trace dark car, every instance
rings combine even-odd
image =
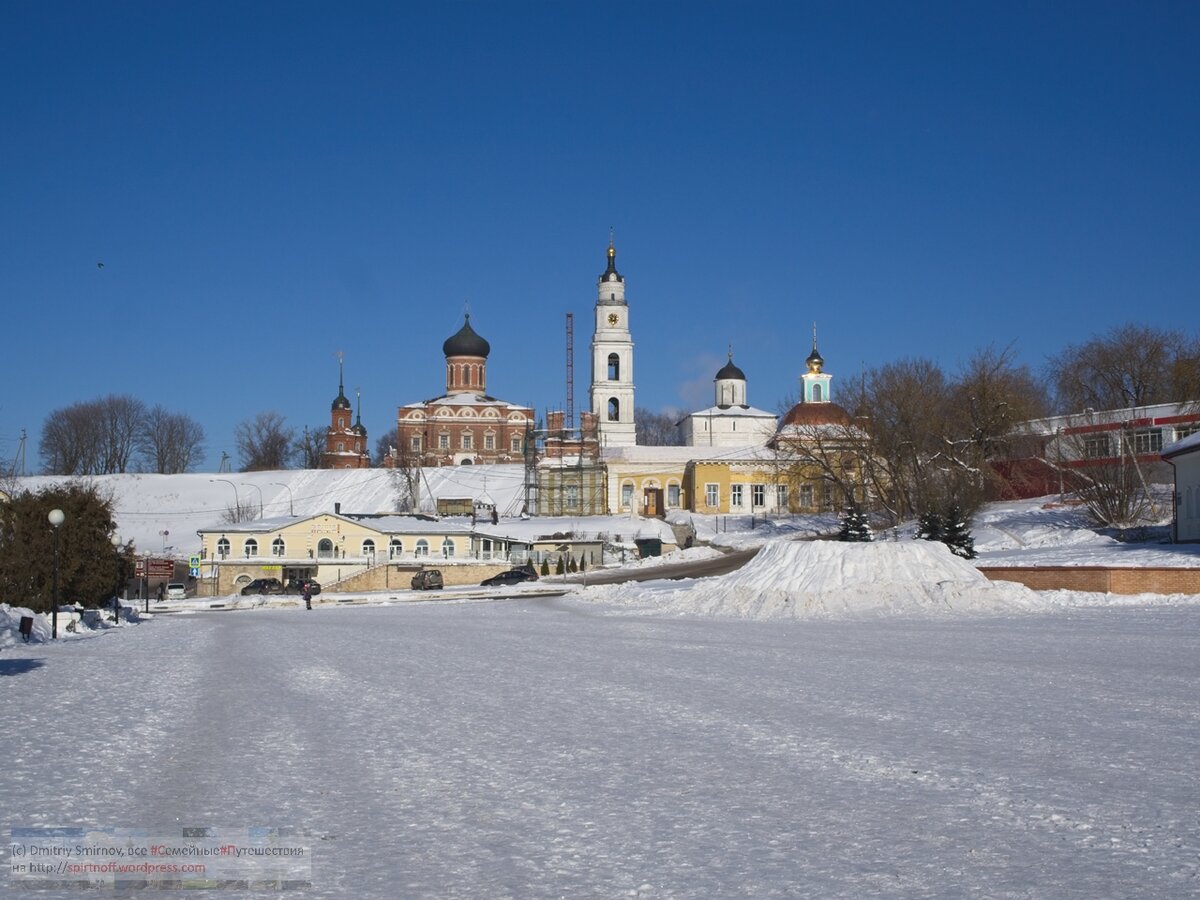
[[[270,578],[262,578],[253,580],[240,590],[241,595],[272,594],[283,593],[283,587],[280,581],[276,578]]]
[[[426,569],[418,572],[412,578],[411,582],[413,590],[442,589],[444,585],[443,577],[440,570],[432,569]]]
[[[290,579],[287,585],[286,592],[291,593],[303,594],[306,583],[308,585],[311,595],[315,596],[321,593],[321,586],[319,582],[311,579],[306,580],[300,579]]]
[[[481,582],[481,586],[502,586],[537,580],[538,576],[531,566],[523,566],[499,573]]]

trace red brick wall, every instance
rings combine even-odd
[[[1083,566],[1065,567],[980,567],[980,571],[990,579],[1017,582],[1036,590],[1062,589],[1123,594],[1155,593],[1162,594],[1200,594],[1200,568],[1118,568]]]

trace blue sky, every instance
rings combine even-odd
[[[0,264],[8,379],[0,401],[0,464],[11,466],[21,428],[29,430],[28,468],[36,470],[39,429],[48,411],[113,392],[189,413],[206,427],[209,469],[233,446],[235,424],[270,409],[295,426],[326,424],[343,350],[348,392],[360,387],[370,440],[394,425],[396,406],[443,392],[442,340],[457,330],[468,303],[475,328],[490,341],[489,392],[543,411],[564,406],[565,313],[575,313],[575,408],[587,405],[591,309],[611,226],[630,301],[638,405],[655,410],[706,407],[728,344],[749,379],[749,402],[770,410],[795,389],[816,319],[827,368],[838,379],[905,356],[932,357],[951,371],[981,346],[1010,344],[1035,369],[1061,347],[1127,321],[1196,331],[1200,249],[1200,8],[1192,3],[367,3],[9,3],[0,51]]]

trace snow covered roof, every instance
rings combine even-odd
[[[523,409],[528,408],[486,395],[475,393],[457,393],[440,396],[432,399],[405,404],[399,409],[423,409],[430,405],[437,404],[451,406],[486,406],[513,407]]]
[[[706,409],[690,413],[684,418],[715,417],[757,418],[770,419],[773,423],[777,417],[772,413],[754,407],[737,405],[729,406],[713,406]]]
[[[1187,437],[1164,446],[1161,453],[1164,459],[1171,458],[1192,452],[1200,448],[1200,431]]]
[[[686,446],[633,446],[606,448],[602,449],[602,459],[608,463],[642,463],[673,462],[681,465],[691,460],[727,457],[732,458],[741,458],[743,454],[764,446],[761,441],[741,447]]]

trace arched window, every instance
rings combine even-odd
[[[258,542],[252,538],[244,541],[244,555],[248,558],[253,557],[258,555]]]
[[[442,556],[447,559],[455,557],[455,546],[454,542],[451,538],[447,537],[442,541]]]
[[[396,559],[401,557],[403,552],[402,540],[396,538],[392,538],[389,544],[389,557],[392,559]]]
[[[217,543],[217,553],[218,557],[223,559],[228,557],[230,553],[230,543],[226,537],[221,537]]]
[[[371,539],[365,539],[362,544],[362,555],[372,560],[373,560],[375,553],[375,542]]]
[[[320,540],[317,547],[317,554],[319,558],[332,558],[334,554],[333,542],[327,538]]]
[[[612,353],[607,357],[608,376],[608,380],[620,380],[620,360],[618,354]]]
[[[428,542],[424,539],[420,539],[416,542],[415,549],[415,555],[419,557],[424,557],[428,556],[429,548]]]
[[[283,539],[277,536],[272,543],[272,555],[276,557],[281,557],[285,556],[285,543]]]
[[[812,397],[814,402],[822,402],[822,385],[819,383],[815,383],[812,388]]]
[[[618,398],[611,398],[608,402],[608,414],[607,412],[608,421],[612,422],[616,422],[620,421],[620,404]]]

